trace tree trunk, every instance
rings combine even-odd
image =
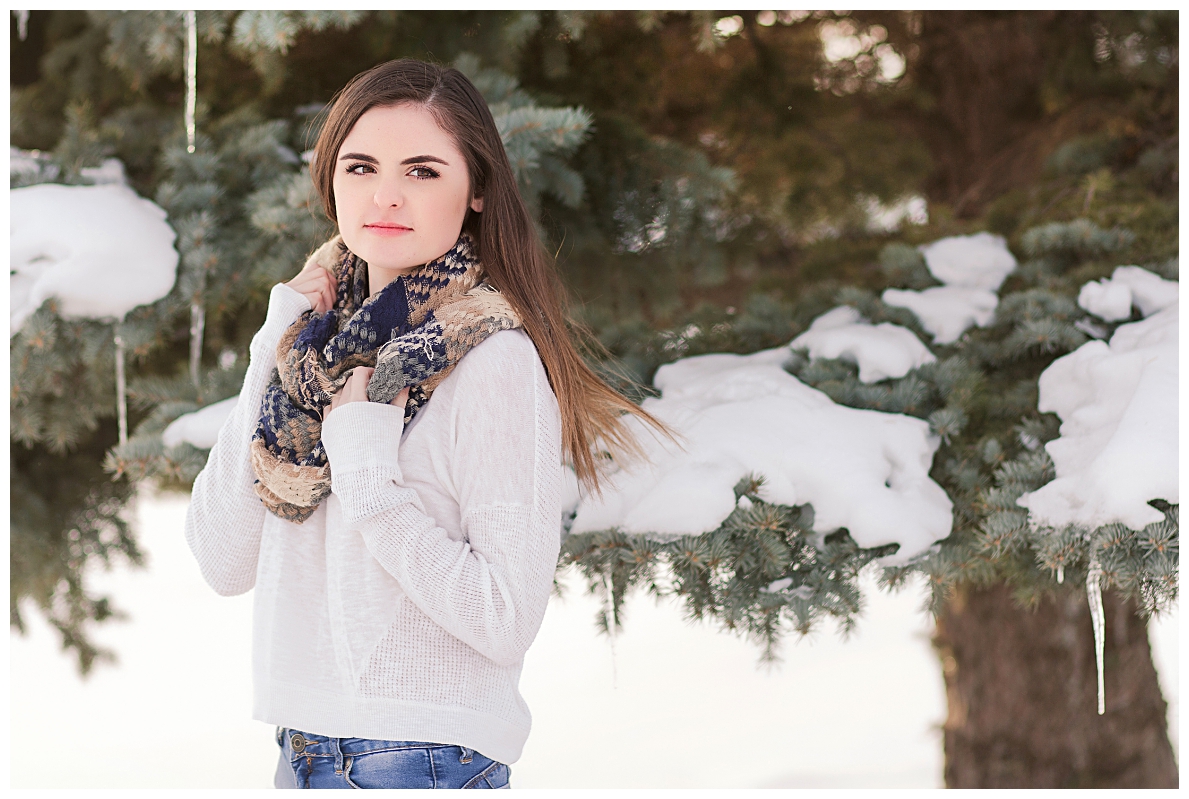
[[[963,588],[949,603],[938,622],[933,644],[942,660],[949,712],[944,726],[945,782],[949,788],[1178,788],[1178,769],[1167,735],[1166,710],[1151,657],[1145,622],[1136,615],[1134,602],[1123,602],[1112,592],[1105,592],[1105,715],[1097,715],[1097,674],[1090,614],[1084,594],[1073,590],[1041,602],[1034,611],[1016,607],[1006,586]]]

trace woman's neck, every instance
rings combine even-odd
[[[409,274],[418,267],[412,267],[404,269],[387,269],[373,266],[369,263],[368,268],[369,296],[374,296],[386,286],[398,277]]]

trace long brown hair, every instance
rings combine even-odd
[[[600,461],[593,449],[598,441],[616,459],[642,455],[642,450],[624,424],[624,414],[632,414],[669,438],[673,436],[663,424],[605,383],[584,361],[576,346],[576,336],[582,334],[588,344],[594,341],[565,319],[566,293],[551,256],[545,250],[521,195],[492,114],[478,90],[461,71],[407,58],[383,63],[353,78],[336,96],[315,145],[311,176],[329,219],[337,221],[332,183],[338,150],[359,118],[370,108],[412,103],[429,111],[443,130],[451,135],[467,161],[471,197],[483,197],[483,212],[468,210],[462,227],[476,239],[487,280],[504,294],[521,318],[524,330],[533,340],[561,409],[564,450],[586,488],[599,491]]]

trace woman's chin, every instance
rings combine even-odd
[[[354,253],[368,264],[370,268],[391,272],[398,272],[407,271],[425,262],[416,260],[415,256],[406,253],[400,254],[385,251],[385,248],[364,246],[358,250],[352,249]]]

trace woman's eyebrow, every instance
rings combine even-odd
[[[401,161],[401,165],[407,165],[418,162],[432,162],[439,163],[446,166],[450,166],[448,162],[438,157],[431,155],[420,155],[413,157],[407,158]]]
[[[400,165],[407,165],[420,162],[430,162],[439,163],[446,166],[450,166],[448,162],[436,156],[430,155],[419,155],[402,160]],[[378,165],[379,161],[372,156],[360,153],[348,153],[341,156],[339,160],[356,160]]]

